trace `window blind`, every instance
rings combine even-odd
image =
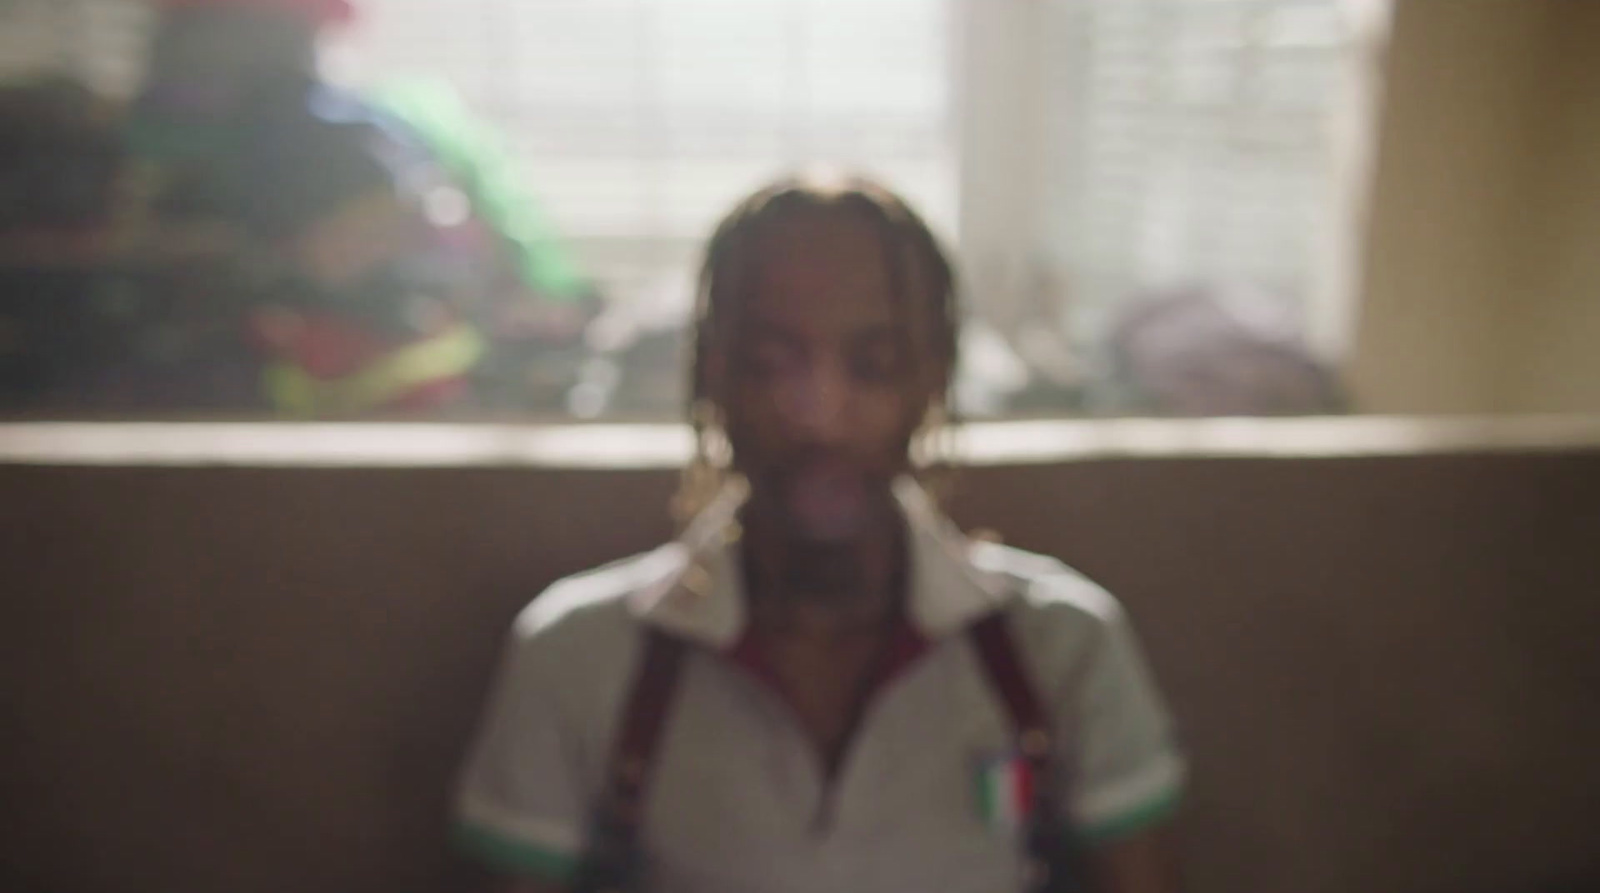
[[[1352,0],[363,0],[363,20],[328,43],[326,61],[333,76],[363,86],[411,76],[448,81],[503,138],[525,168],[529,185],[605,292],[638,315],[681,321],[698,249],[716,217],[743,193],[783,170],[817,159],[863,168],[907,194],[945,234],[996,185],[1026,199],[960,222],[969,283],[990,264],[982,253],[997,243],[1045,265],[1017,280],[1055,282],[1022,324],[1056,331],[1082,356],[1093,356],[1118,308],[1147,289],[1182,282],[1259,286],[1283,296],[1307,319],[1319,316],[1321,304],[1352,299],[1329,288],[1329,245],[1352,241],[1354,223],[1340,197],[1360,184],[1338,181],[1344,145],[1337,130],[1351,115],[1351,72],[1370,63],[1369,36],[1351,25]],[[0,78],[49,67],[73,71],[107,93],[127,94],[137,82],[151,15],[141,0],[0,0]],[[1035,23],[989,45],[957,47],[962,16],[1005,8]],[[1037,57],[975,93],[970,72],[989,63],[973,54]],[[1001,131],[999,145],[1023,145],[1027,164],[970,150],[972,127]],[[1017,302],[1003,279],[970,295],[979,316]],[[969,178],[968,209],[958,208],[958,177]]]
[[[818,160],[866,170],[907,194],[938,226],[953,229],[955,210],[955,143],[950,122],[949,0],[364,0],[360,22],[329,40],[325,59],[331,75],[361,87],[414,76],[448,82],[523,162],[530,186],[595,277],[619,300],[658,305],[665,314],[682,312],[695,254],[716,218],[744,193],[783,171]],[[110,94],[126,95],[137,85],[151,17],[140,0],[0,0],[0,78],[45,69],[70,71]]]
[[[590,269],[616,298],[659,305],[662,312],[682,312],[697,251],[716,219],[745,193],[788,168],[819,160],[865,169],[903,191],[939,225],[950,228],[955,214],[955,150],[950,121],[949,0],[390,0],[370,5],[366,20],[331,49],[337,75],[360,84],[413,76],[447,78],[479,114],[498,127],[526,168],[529,184]]]
[[[1052,100],[1068,116],[1045,224],[1075,286],[1067,326],[1080,343],[1097,341],[1114,310],[1143,289],[1183,283],[1263,288],[1282,296],[1302,315],[1318,290],[1326,242],[1339,236],[1332,175],[1337,168],[1335,128],[1349,96],[1341,87],[1359,48],[1347,18],[1348,0],[1073,0],[1063,21],[1070,87]]]
[[[135,89],[140,75],[150,19],[149,7],[137,0],[0,0],[0,79],[12,80],[43,72],[68,72],[106,95],[125,96]]]

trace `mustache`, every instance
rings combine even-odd
[[[782,476],[793,474],[820,466],[826,466],[848,471],[855,471],[864,476],[877,476],[877,463],[854,452],[828,447],[801,447],[771,456],[761,462],[760,467],[765,471]]]

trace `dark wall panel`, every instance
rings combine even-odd
[[[0,655],[0,816],[0,880],[8,890],[250,893],[445,890],[452,876],[439,841],[450,776],[473,720],[501,631],[519,606],[555,577],[653,544],[668,534],[669,473],[526,470],[90,469],[0,466],[0,621],[10,638]],[[1593,804],[1600,803],[1600,550],[1600,454],[1339,460],[1170,460],[1089,462],[968,472],[954,502],[962,522],[1001,530],[1012,543],[1057,553],[1119,592],[1134,615],[1193,751],[1194,791],[1183,834],[1195,891],[1543,891],[1600,880]]]

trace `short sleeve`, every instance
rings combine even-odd
[[[1185,779],[1185,764],[1175,740],[1171,721],[1123,611],[1117,606],[1105,613],[1085,669],[1071,725],[1076,772],[1068,773],[1069,800],[1079,833],[1091,844],[1104,843],[1134,835],[1168,819],[1177,807]]]
[[[543,671],[538,639],[518,641],[513,637],[490,695],[486,711],[460,778],[454,829],[455,843],[464,853],[500,873],[559,881],[567,880],[574,871],[582,844],[587,812],[571,721],[564,715],[555,691],[558,675]]]

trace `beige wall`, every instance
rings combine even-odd
[[[1378,412],[1600,411],[1600,300],[1600,209],[1592,197],[1600,192],[1600,63],[1591,52],[1600,36],[1600,5],[1584,0],[1397,0],[1387,63],[1387,91],[1381,116],[1362,310],[1350,372],[1361,410]]]
[[[1600,2],[1561,2],[1550,22],[1545,87],[1551,95],[1544,145],[1534,160],[1530,192],[1544,213],[1532,219],[1525,235],[1519,290],[1509,295],[1502,313],[1509,342],[1500,394],[1502,406],[1518,410],[1600,412],[1600,54]]]

